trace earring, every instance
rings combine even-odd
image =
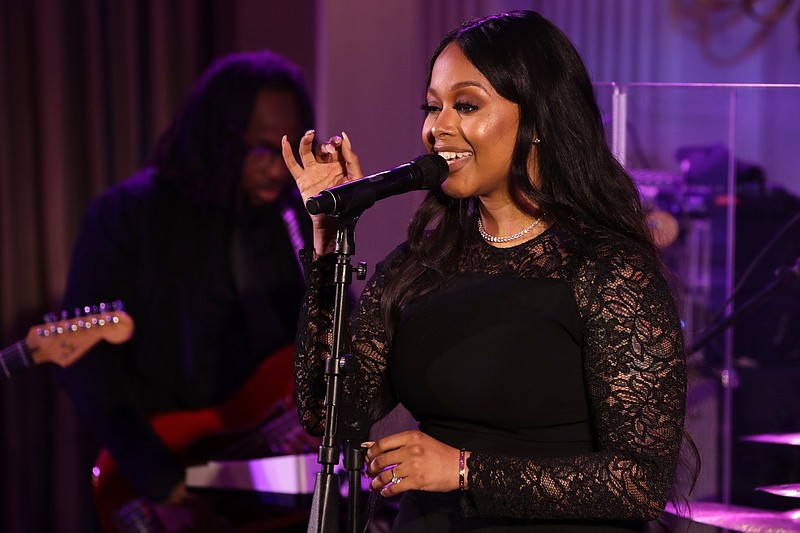
[[[541,141],[538,137],[534,137],[532,144],[539,144]]]

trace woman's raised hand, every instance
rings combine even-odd
[[[312,149],[315,134],[314,130],[310,130],[303,135],[300,141],[298,150],[301,162],[297,161],[286,136],[282,140],[282,154],[286,165],[296,182],[304,201],[323,190],[358,178],[363,177],[358,156],[354,152],[348,136],[344,133],[340,136],[333,136],[326,142],[320,144],[315,155]]]
[[[363,177],[358,156],[353,150],[349,137],[343,132],[341,136],[334,136],[318,146],[316,155],[313,150],[314,130],[310,130],[301,137],[298,149],[300,161],[298,162],[285,135],[282,140],[282,154],[286,165],[295,180],[304,202],[325,189]],[[332,251],[335,239],[335,225],[328,215],[314,215],[312,219],[314,227],[315,251],[319,256]]]

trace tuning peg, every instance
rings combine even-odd
[[[92,320],[97,324],[95,325],[104,326],[107,322],[107,320],[110,320],[110,316],[106,314],[107,310],[107,304],[102,302],[99,306],[99,313],[97,317]]]
[[[60,314],[60,323],[62,324],[59,328],[58,333],[62,333],[65,331],[74,331],[73,325],[69,321],[69,314],[66,310],[62,310]]]
[[[98,324],[103,327],[108,321],[113,321],[113,317],[109,314],[110,310],[110,304],[105,302],[99,303],[100,317],[98,320]]]

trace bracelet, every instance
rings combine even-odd
[[[459,457],[459,490],[464,491],[465,489],[465,476],[466,472],[465,469],[466,465],[465,460],[465,454],[466,450],[461,447]]]

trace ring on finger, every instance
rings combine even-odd
[[[402,481],[403,477],[398,477],[395,472],[394,466],[391,470],[392,477],[390,481],[393,484],[398,484]]]

